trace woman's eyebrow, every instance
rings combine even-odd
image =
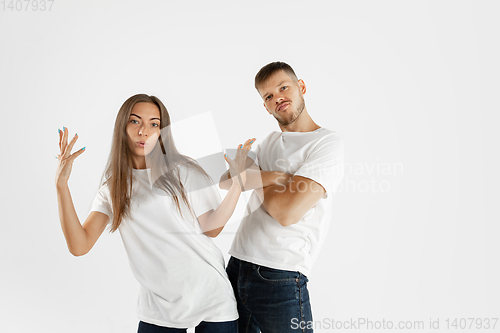
[[[139,118],[139,119],[143,119],[141,117],[135,114],[131,114],[130,116],[135,116]],[[159,120],[160,122],[160,119],[158,118],[152,118],[149,120]]]

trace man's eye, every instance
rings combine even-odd
[[[281,90],[285,90],[287,87],[288,86],[285,86],[281,87]]]
[[[266,97],[266,100],[271,100],[269,99],[273,96],[271,95],[270,95]]]

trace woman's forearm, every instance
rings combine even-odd
[[[227,194],[218,208],[210,214],[207,218],[201,225],[203,232],[207,235],[211,237],[216,237],[222,230],[234,212],[236,206],[241,193],[241,189],[239,185],[234,183],[229,189]]]
[[[252,190],[272,185],[278,185],[285,186],[288,182],[292,175],[277,171],[264,171],[257,169],[252,168],[248,168],[246,171],[247,178],[246,183],[244,187],[244,191]],[[224,177],[221,177],[222,182],[220,184],[220,188],[228,190],[232,184],[232,180],[228,176]]]
[[[88,252],[87,245],[87,233],[81,224],[76,213],[69,189],[68,184],[66,183],[56,185],[58,202],[59,214],[60,221],[63,233],[65,237],[69,251],[76,256],[82,255]]]

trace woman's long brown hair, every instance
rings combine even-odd
[[[115,122],[111,150],[105,171],[101,180],[102,185],[108,184],[113,214],[113,219],[110,232],[116,231],[125,217],[130,217],[130,207],[132,192],[132,174],[133,164],[131,155],[128,145],[126,128],[132,109],[135,104],[143,102],[156,104],[160,112],[160,125],[161,133],[155,146],[147,157],[147,161],[151,166],[151,177],[154,181],[154,186],[162,190],[172,197],[181,216],[179,196],[191,212],[191,207],[188,201],[184,187],[181,181],[178,165],[186,165],[192,167],[210,180],[209,175],[200,167],[196,161],[178,152],[175,146],[171,132],[171,123],[169,114],[165,106],[157,97],[144,94],[138,94],[131,97],[124,102],[119,111]]]

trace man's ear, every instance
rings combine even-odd
[[[265,101],[263,104],[266,109],[267,110],[270,115],[271,113],[268,109],[265,103]]]
[[[307,89],[306,90],[306,86],[303,80],[301,79],[299,79],[298,82],[299,88],[303,96],[305,94]]]

